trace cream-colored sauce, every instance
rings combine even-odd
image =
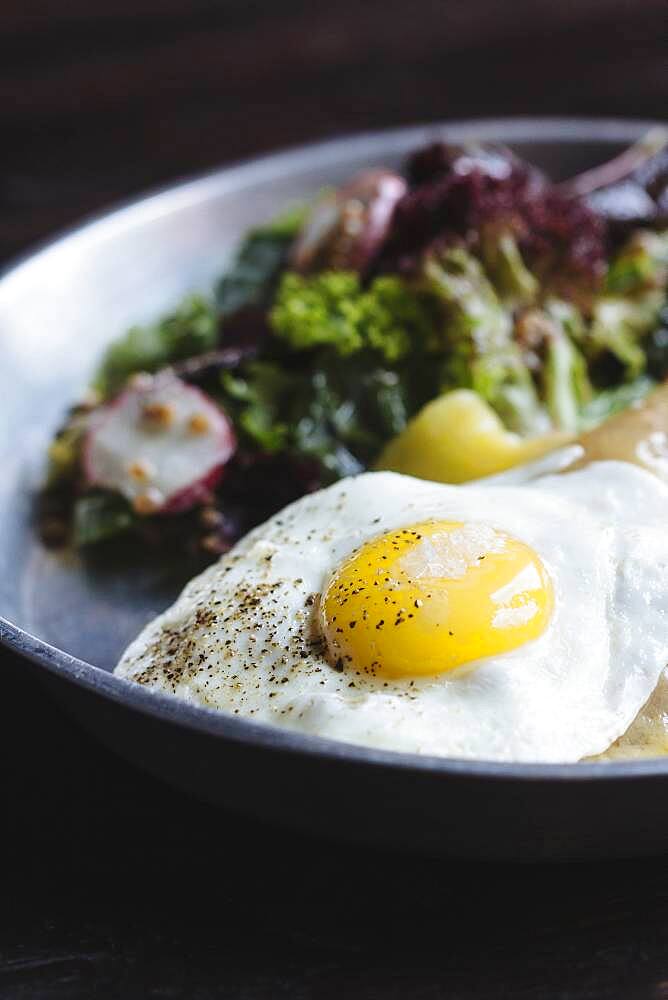
[[[668,670],[662,675],[654,692],[627,731],[604,753],[591,759],[600,761],[654,757],[668,755]]]
[[[668,384],[664,384],[652,392],[645,400],[631,407],[580,437],[579,442],[583,450],[580,460],[572,467],[580,467],[595,461],[608,460],[626,461],[640,466],[668,482]]]

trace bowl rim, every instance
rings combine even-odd
[[[0,646],[66,681],[128,709],[169,724],[239,744],[359,766],[413,771],[459,778],[504,781],[567,783],[624,781],[639,778],[668,778],[668,757],[597,763],[517,763],[449,758],[379,749],[343,742],[234,716],[212,708],[190,704],[170,695],[152,691],[63,651],[0,616]],[[114,231],[175,210],[180,206],[208,200],[212,196],[296,170],[305,163],[326,165],[349,159],[354,152],[373,154],[392,147],[398,150],[441,135],[456,141],[471,137],[504,141],[559,141],[576,144],[587,140],[630,143],[651,128],[665,125],[657,120],[606,118],[555,117],[504,117],[445,121],[341,135],[333,139],[293,147],[228,165],[141,193],[88,216],[31,247],[0,269],[0,292],[38,257],[56,252],[64,242],[112,237]]]

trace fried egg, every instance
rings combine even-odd
[[[618,462],[600,462],[564,475],[551,475],[519,485],[493,483],[451,487],[384,472],[363,474],[301,499],[256,529],[186,587],[174,605],[146,627],[121,658],[116,673],[157,691],[172,693],[189,702],[322,737],[403,752],[498,761],[570,762],[602,752],[622,735],[652,693],[668,660],[668,619],[665,596],[668,573],[668,538],[664,527],[668,488],[643,470]]]

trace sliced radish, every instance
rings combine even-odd
[[[169,371],[156,376],[136,375],[128,387],[96,414],[84,444],[83,463],[88,483],[119,492],[128,499],[138,514],[171,513],[185,510],[202,501],[220,478],[225,464],[235,451],[236,443],[232,426],[226,414],[201,390],[185,383]]]
[[[405,179],[388,170],[376,169],[364,171],[339,190],[327,193],[316,202],[294,246],[292,253],[292,264],[299,271],[306,272],[325,269],[366,271],[386,237],[396,205],[406,192],[407,186]]]

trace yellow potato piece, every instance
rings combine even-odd
[[[527,439],[506,430],[498,416],[476,392],[464,389],[449,391],[427,404],[409,423],[403,432],[388,443],[377,464],[378,469],[389,470],[429,480],[450,483],[459,483],[494,474],[537,458],[571,440],[572,436],[557,431]]]

